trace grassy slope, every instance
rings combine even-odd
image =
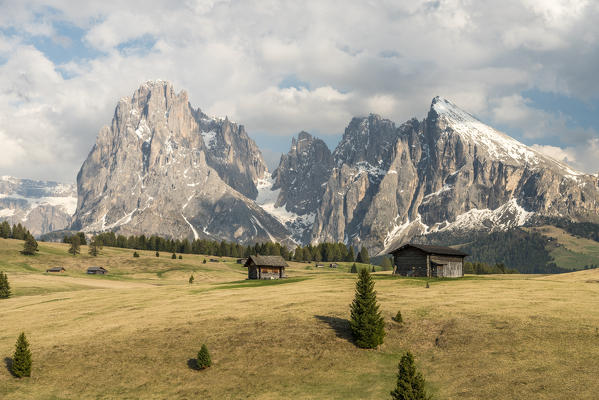
[[[550,254],[554,259],[556,264],[561,267],[578,270],[581,269],[586,265],[599,265],[599,242],[584,238],[576,237],[561,229],[553,226],[544,226],[535,228],[528,228],[534,230],[548,237],[553,238],[557,242],[558,246],[551,246]]]
[[[348,306],[352,299],[355,275],[328,269],[307,269],[307,264],[292,264],[289,281],[250,284],[244,281],[244,269],[232,261],[201,264],[204,257],[185,255],[181,261],[142,252],[140,259],[132,259],[130,250],[106,249],[99,259],[67,256],[64,244],[41,244],[40,254],[32,259],[17,254],[22,242],[0,239],[0,269],[7,270],[16,296],[0,302],[0,357],[10,357],[18,333],[25,330],[32,345],[34,364],[32,379],[14,380],[5,368],[0,368],[0,399],[158,398],[271,399],[349,399],[386,398],[394,385],[397,361],[404,350],[412,350],[435,398],[486,399],[534,398],[539,399],[571,398],[596,399],[599,350],[599,313],[595,312],[599,296],[599,270],[554,276],[494,276],[432,282],[430,289],[425,289],[423,280],[390,278],[387,272],[377,273],[376,287],[383,314],[388,322],[385,344],[378,350],[359,350],[350,342],[347,324]],[[189,368],[186,362],[197,354],[202,343],[208,344],[215,366],[200,373]],[[83,273],[87,265],[105,265],[113,273],[107,277],[88,277]],[[67,267],[67,277],[41,273],[49,264]],[[402,327],[390,320],[400,308],[406,322]],[[197,281],[191,286],[186,283],[192,270]]]

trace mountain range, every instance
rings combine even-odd
[[[526,224],[535,216],[558,217],[578,221],[599,222],[599,181],[596,175],[585,174],[542,154],[483,123],[447,100],[439,97],[433,99],[427,115],[423,120],[412,119],[400,125],[374,114],[351,119],[336,149],[331,151],[323,141],[305,132],[299,132],[274,172],[269,172],[259,148],[240,124],[224,119],[211,117],[191,105],[185,91],[177,93],[168,81],[147,81],[134,94],[119,101],[110,125],[102,128],[92,149],[77,176],[77,206],[71,221],[68,209],[63,206],[64,224],[50,217],[39,223],[39,233],[66,227],[91,233],[109,230],[124,234],[154,234],[176,238],[228,240],[246,243],[271,240],[289,245],[339,241],[379,253],[415,236],[439,232],[498,231]],[[0,217],[18,219],[25,215],[7,202],[1,202]],[[24,210],[42,202],[28,202]],[[0,185],[0,193],[15,189],[7,189]],[[10,198],[4,194],[0,201]]]

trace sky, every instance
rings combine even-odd
[[[399,124],[411,118],[424,118],[435,95],[447,98],[486,123],[551,156],[591,174],[599,171],[599,4],[589,0],[456,0],[235,1],[104,0],[100,1],[42,0],[0,0],[0,175],[75,183],[77,172],[90,151],[101,126],[109,125],[119,98],[131,95],[144,80],[157,79],[171,80],[176,90],[187,90],[192,105],[213,116],[227,117],[243,125],[262,150],[271,170],[276,166],[281,153],[288,151],[292,136],[305,129],[334,147],[352,117],[377,113]]]

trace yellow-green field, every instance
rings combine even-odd
[[[0,270],[7,271],[15,296],[0,301],[0,399],[290,399],[386,399],[395,384],[396,366],[403,351],[411,349],[427,381],[428,390],[438,399],[596,399],[599,392],[599,269],[557,276],[491,276],[435,281],[426,290],[424,279],[392,278],[387,271],[375,273],[379,302],[387,323],[385,344],[376,350],[360,350],[351,343],[347,320],[356,276],[345,272],[346,264],[339,271],[292,263],[287,281],[245,282],[246,271],[232,260],[202,264],[204,256],[184,255],[182,260],[172,260],[165,252],[157,259],[152,252],[140,252],[141,258],[133,258],[131,250],[105,249],[97,259],[84,255],[73,257],[67,254],[66,245],[40,243],[40,253],[33,258],[18,254],[23,242],[0,239]],[[17,380],[6,370],[19,332],[25,331],[31,344],[34,363],[31,378]],[[209,370],[197,371],[189,367],[189,360],[195,357],[203,342],[208,345],[214,364]],[[89,265],[105,266],[111,273],[107,276],[87,276],[84,272]],[[43,273],[48,266],[65,266],[67,274],[51,275]],[[400,309],[406,322],[400,326],[390,319]],[[196,279],[192,286],[187,281],[192,271]]]

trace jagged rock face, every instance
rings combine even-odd
[[[102,127],[95,145],[77,176],[78,204],[73,228],[90,232],[110,230],[125,234],[155,234],[168,237],[224,239],[250,243],[256,240],[286,240],[287,232],[280,223],[244,195],[258,192],[252,178],[266,170],[261,156],[247,153],[256,149],[255,143],[248,138],[243,129],[227,120],[210,119],[200,111],[191,109],[186,92],[175,93],[171,85],[163,80],[144,83],[131,98],[124,98],[119,101],[110,127]]]
[[[341,143],[334,152],[335,166],[327,183],[312,231],[312,241],[344,241],[356,245],[365,245],[375,251],[392,246],[418,234],[446,229],[493,229],[521,225],[534,213],[553,216],[566,216],[580,220],[599,221],[598,205],[599,193],[596,177],[576,172],[564,165],[540,154],[515,140],[485,125],[446,100],[435,98],[426,119],[422,123],[412,119],[395,130],[391,122],[374,116],[352,120]]]
[[[74,185],[14,178],[5,176],[0,178],[0,221],[8,221],[11,225],[20,223],[28,229],[33,235],[38,236],[54,230],[64,229],[72,223],[72,216],[75,211],[77,198]]]
[[[273,190],[281,189],[275,205],[277,207],[284,206],[286,210],[299,215],[315,212],[318,207],[324,191],[324,185],[330,176],[333,165],[333,159],[330,151],[325,143],[321,139],[315,138],[306,132],[299,132],[297,139],[293,137],[290,151],[281,157],[279,166],[272,176],[274,180]]]

